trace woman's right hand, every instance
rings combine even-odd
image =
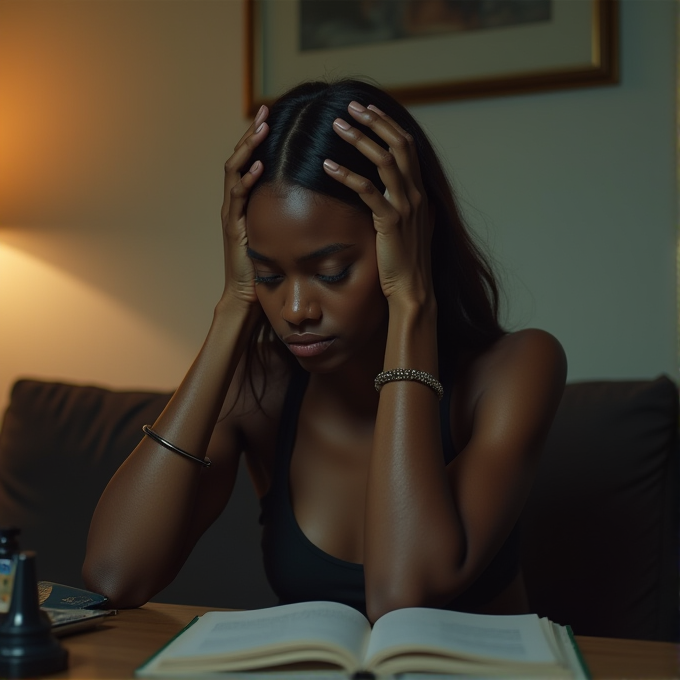
[[[242,167],[246,166],[253,151],[267,136],[269,128],[265,121],[269,112],[263,104],[253,122],[234,148],[234,152],[225,164],[224,197],[221,213],[224,248],[225,270],[225,286],[222,300],[240,301],[251,307],[257,300],[254,278],[255,274],[251,260],[247,255],[246,215],[247,200],[250,191],[265,169],[260,161],[256,161],[247,172],[241,174]]]

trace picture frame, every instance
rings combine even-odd
[[[618,37],[619,33],[618,0],[542,0],[550,4],[551,14],[549,21],[503,26],[486,30],[473,30],[304,51],[300,49],[300,22],[301,0],[246,0],[245,13],[246,56],[245,91],[246,116],[253,116],[261,105],[270,103],[286,90],[304,80],[345,77],[367,77],[405,104],[413,104],[614,84],[619,80]]]

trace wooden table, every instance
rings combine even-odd
[[[69,671],[49,677],[60,678],[97,680],[107,678],[132,678],[134,670],[190,621],[193,617],[210,610],[204,607],[150,603],[139,609],[122,611],[95,630],[63,638],[62,642],[69,652]],[[680,646],[672,643],[612,639],[577,636],[578,643],[594,680],[607,678],[648,679],[680,678],[678,659]]]

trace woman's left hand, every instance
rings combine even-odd
[[[376,165],[380,177],[386,188],[384,194],[380,193],[371,181],[328,159],[324,163],[324,169],[329,175],[357,193],[372,211],[376,237],[376,250],[381,287],[391,307],[394,303],[419,304],[434,300],[431,271],[431,240],[433,223],[422,181],[414,139],[393,120],[372,105],[367,108],[354,101],[348,105],[348,112],[358,123],[373,130],[389,146],[387,150],[356,128],[339,118],[334,121],[334,130],[343,139],[352,145]]]

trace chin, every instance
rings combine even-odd
[[[346,359],[344,360],[337,356],[333,357],[328,357],[318,356],[316,357],[295,357],[299,365],[305,370],[310,373],[316,373],[323,374],[335,372],[341,369],[346,362]]]

